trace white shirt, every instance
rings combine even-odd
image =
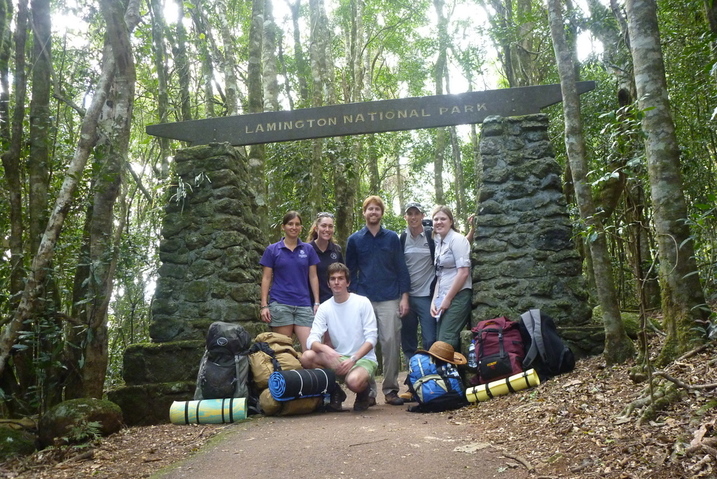
[[[351,292],[349,298],[341,303],[337,303],[333,297],[321,304],[317,310],[307,342],[307,349],[311,349],[312,344],[316,341],[321,342],[325,332],[329,332],[334,349],[343,356],[350,356],[358,351],[363,344],[368,341],[374,346],[364,357],[377,363],[375,351],[378,335],[377,323],[372,304],[368,298]]]
[[[464,236],[450,229],[444,238],[437,236],[436,240],[435,261],[438,293],[437,298],[443,298],[451,287],[458,271],[457,268],[466,267],[471,268],[470,249],[470,244]],[[459,290],[472,288],[472,281],[470,273]]]

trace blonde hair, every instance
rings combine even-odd
[[[308,232],[306,241],[307,243],[316,240],[318,237],[318,225],[321,220],[325,218],[331,219],[335,226],[335,219],[333,214],[329,213],[322,213],[324,212],[318,214],[316,219],[312,223],[310,228]],[[329,242],[335,242],[333,236],[332,237]]]

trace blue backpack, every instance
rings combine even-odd
[[[417,401],[419,405],[408,408],[412,412],[438,412],[461,408],[467,404],[464,393],[464,387],[457,369],[455,365],[438,360],[425,353],[418,352],[409,360],[409,369],[406,381],[409,390]]]

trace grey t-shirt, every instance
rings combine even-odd
[[[414,238],[407,228],[404,250],[405,259],[411,281],[411,288],[408,295],[418,297],[431,295],[430,287],[435,275],[428,239],[424,231]]]

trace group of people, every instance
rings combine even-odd
[[[376,404],[377,388],[374,377],[377,366],[375,347],[380,343],[383,362],[383,391],[385,404],[400,405],[412,399],[409,392],[400,393],[398,379],[401,349],[407,362],[418,350],[418,330],[420,325],[422,349],[428,350],[435,341],[442,341],[459,350],[460,333],[468,324],[471,308],[472,286],[470,263],[470,242],[473,230],[465,237],[457,231],[451,210],[445,206],[437,206],[431,213],[432,226],[424,226],[425,211],[419,203],[408,203],[403,214],[408,226],[400,235],[381,226],[386,207],[379,196],[368,196],[361,205],[365,226],[348,238],[345,255],[334,240],[334,214],[323,212],[318,214],[310,229],[307,242],[301,242],[302,221],[298,212],[290,211],[282,219],[283,239],[267,247],[260,262],[262,269],[260,317],[276,332],[289,336],[295,334],[303,350],[301,361],[304,368],[331,368],[356,395],[354,410],[361,411]],[[346,396],[338,387],[329,407],[339,410]]]

